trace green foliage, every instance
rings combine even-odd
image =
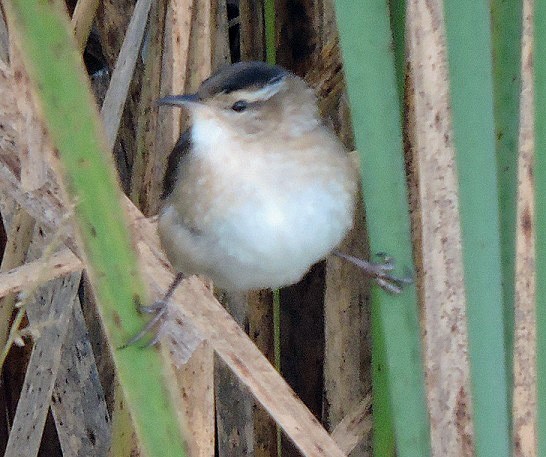
[[[445,8],[452,108],[459,180],[459,193],[468,320],[476,450],[477,456],[508,456],[511,450],[510,435],[511,350],[513,335],[514,274],[517,179],[517,145],[519,124],[520,56],[522,8],[521,0],[483,2],[446,0]],[[384,2],[367,0],[357,5],[338,0],[336,4],[357,145],[362,157],[362,176],[371,245],[374,251],[385,251],[395,256],[401,265],[411,264],[410,248],[400,130],[399,105],[396,99],[396,86],[402,100],[404,57],[403,51],[405,6],[402,0],[390,0],[391,33],[388,21],[389,15]],[[398,455],[426,455],[429,449],[423,426],[428,428],[420,369],[407,378],[404,371],[418,365],[419,337],[413,292],[408,290],[399,300],[406,302],[403,311],[380,293],[374,294],[374,374],[374,404],[382,410],[374,415],[376,436],[375,451],[377,455],[393,455],[389,445],[390,424],[381,380],[386,377],[389,389]],[[543,96],[537,80],[537,106],[545,106]],[[537,123],[537,139],[542,139],[544,121]],[[398,352],[404,344],[412,348],[411,353]],[[398,320],[394,312],[406,312],[405,320]],[[534,23],[543,28],[546,16]],[[546,33],[537,31],[538,42]],[[415,442],[422,446],[418,451]]]
[[[513,345],[514,319],[516,222],[519,119],[519,102],[521,86],[520,70],[521,66],[522,8],[522,0],[493,0],[491,4],[493,67],[493,93],[498,189],[500,220],[500,239],[502,278],[506,347],[510,349]],[[512,372],[512,350],[506,351],[508,373]]]
[[[535,176],[536,226],[536,285],[537,352],[537,403],[538,422],[537,426],[538,448],[537,456],[546,455],[546,248],[546,110],[546,59],[542,59],[546,56],[546,0],[536,0],[535,5],[535,16],[534,21],[535,35],[535,54],[534,58],[535,72],[535,108],[536,112],[535,123]]]
[[[459,178],[459,196],[463,249],[464,276],[466,292],[471,376],[474,410],[474,423],[476,455],[501,457],[511,455],[509,424],[508,382],[510,373],[506,361],[500,239],[499,206],[497,183],[497,172],[493,91],[492,42],[489,24],[491,19],[488,2],[446,0],[445,6],[451,97],[457,165]]]
[[[276,19],[275,10],[275,0],[264,0],[264,10],[265,32],[266,60],[269,64],[276,64],[276,34],[275,23]]]
[[[368,0],[357,2],[337,0],[336,7],[357,148],[360,152],[362,181],[369,235],[372,252],[386,252],[396,258],[398,265],[410,269],[413,263],[401,127],[400,104],[395,68],[387,2]],[[410,286],[400,295],[389,295],[378,289],[373,290],[373,320],[380,328],[374,332],[374,352],[383,361],[395,429],[397,455],[404,457],[423,457],[431,454],[427,412],[415,286]],[[385,447],[375,448],[375,455],[389,455],[393,447],[387,442]],[[374,422],[375,430],[389,426],[388,421],[383,423]],[[384,391],[383,387],[374,385],[374,392]],[[375,421],[388,415],[373,415]],[[381,358],[380,347],[384,347],[385,357]]]
[[[89,274],[112,351],[118,377],[142,448],[147,456],[184,456],[184,447],[177,419],[165,385],[161,360],[157,351],[130,347],[124,350],[116,350],[144,325],[135,307],[148,301],[143,288],[120,202],[121,195],[115,176],[114,164],[106,148],[101,125],[79,53],[76,49],[64,7],[59,1],[47,2],[36,0],[13,0],[4,3],[10,22],[10,30],[17,34],[25,63],[33,84],[48,131],[62,163],[64,183],[74,207],[74,217],[77,224]]]

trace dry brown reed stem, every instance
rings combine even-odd
[[[424,331],[426,378],[431,430],[432,455],[457,457],[474,455],[471,416],[469,363],[466,355],[467,337],[461,239],[458,205],[458,193],[449,99],[446,44],[441,3],[427,3],[413,0],[408,3],[408,32],[410,77],[415,88],[410,95],[412,106],[409,125],[414,171],[417,176],[418,209],[415,216],[418,220],[419,256],[422,271],[418,278],[423,306],[422,323]]]
[[[535,457],[537,453],[537,423],[536,360],[535,269],[535,234],[533,160],[534,150],[533,122],[534,118],[533,93],[533,59],[532,55],[533,39],[533,0],[523,0],[523,41],[521,69],[522,73],[522,87],[520,113],[519,155],[518,174],[518,195],[516,245],[515,321],[514,348],[513,440],[515,457]]]
[[[199,279],[194,276],[185,281],[172,299],[180,305],[181,315],[190,322],[204,335],[215,351],[252,393],[302,451],[309,456],[324,456],[335,457],[344,455],[331,438],[254,345]],[[125,197],[124,202],[134,235],[142,266],[149,284],[150,290],[165,290],[173,275],[160,249],[155,227]],[[56,213],[57,204],[51,201],[56,199],[50,194],[46,194],[41,204],[33,207],[46,207],[50,216]],[[50,220],[47,216],[36,214],[40,222]],[[4,168],[6,163],[0,163],[4,175],[9,174],[9,169]],[[4,180],[0,180],[0,186],[6,189],[3,185]],[[15,192],[12,196],[19,197]]]
[[[99,0],[79,0],[76,5],[71,20],[74,31],[75,38],[78,49],[83,52],[87,43],[97,9],[99,5]]]

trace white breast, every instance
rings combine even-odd
[[[210,130],[210,135],[196,153],[215,170],[215,179],[221,190],[212,201],[207,212],[207,223],[194,243],[200,243],[198,260],[194,251],[186,253],[194,257],[187,273],[203,273],[211,277],[220,287],[242,290],[262,288],[276,288],[297,282],[313,264],[327,256],[341,241],[352,225],[354,201],[354,186],[347,185],[347,180],[353,179],[352,173],[348,172],[348,159],[328,160],[323,154],[310,151],[306,154],[314,160],[300,161],[305,154],[295,155],[281,145],[271,145],[267,152],[250,150],[248,145],[221,140],[222,148],[212,147],[210,140],[217,144],[218,137]],[[332,154],[340,154],[336,149]]]

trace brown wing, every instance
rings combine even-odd
[[[163,182],[163,192],[161,196],[162,199],[166,199],[174,189],[178,172],[178,168],[182,160],[190,151],[190,145],[191,133],[189,128],[188,130],[184,131],[169,156],[166,171]]]

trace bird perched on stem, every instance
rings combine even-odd
[[[180,273],[162,301],[163,305],[185,274],[204,274],[218,286],[232,292],[287,286],[299,281],[312,265],[334,253],[360,266],[386,289],[399,292],[405,281],[390,277],[391,263],[375,264],[334,251],[353,225],[358,176],[347,151],[337,137],[321,120],[314,93],[304,80],[280,67],[260,62],[242,62],[225,67],[203,82],[195,94],[167,96],[159,100],[158,104],[184,107],[191,117],[191,128],[183,134],[169,158],[158,227],[162,246],[173,266]]]

